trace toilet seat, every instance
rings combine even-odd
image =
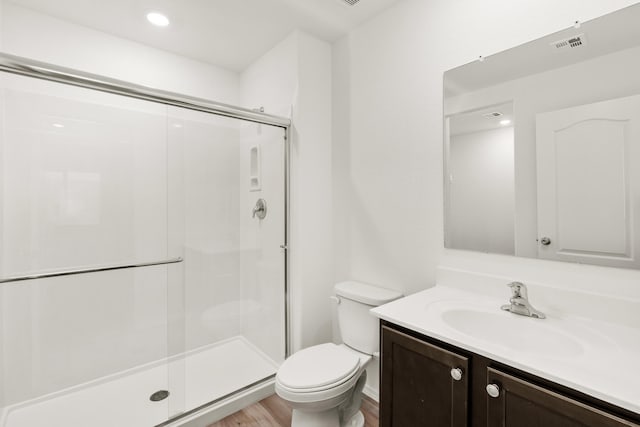
[[[289,390],[303,392],[311,392],[325,390],[337,386],[353,377],[360,367],[360,358],[352,352],[332,343],[326,343],[307,348],[296,353],[283,362],[277,373],[276,380],[280,385]]]
[[[276,389],[279,395],[287,400],[294,402],[313,402],[336,398],[349,391],[357,380],[361,371],[361,358],[354,352],[332,343],[328,343],[307,348],[294,354],[282,364],[276,377]]]

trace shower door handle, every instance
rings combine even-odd
[[[266,217],[267,209],[266,201],[261,198],[257,200],[256,204],[253,209],[252,213],[252,217],[255,218],[256,216],[261,220],[265,218]]]

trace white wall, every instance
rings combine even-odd
[[[349,153],[348,162],[336,163],[334,174],[348,178],[334,198],[335,212],[348,212],[348,226],[340,226],[347,233],[333,243],[337,277],[348,277],[411,293],[430,287],[435,283],[437,264],[469,270],[479,269],[506,273],[523,281],[556,277],[566,286],[577,284],[587,275],[599,283],[624,293],[640,281],[640,272],[619,270],[443,249],[443,136],[442,77],[446,70],[568,27],[576,20],[584,21],[635,3],[635,0],[614,0],[606,2],[595,0],[537,1],[517,0],[509,2],[490,0],[479,2],[471,0],[405,0],[352,31],[347,37],[334,45],[334,89],[349,87],[348,99],[336,98],[333,111],[348,109],[349,122],[334,129],[334,150]],[[349,255],[342,256],[344,246],[348,247]],[[548,276],[545,270],[557,273]],[[342,146],[348,140],[348,150]]]
[[[4,1],[0,24],[0,48],[3,52],[139,84],[231,104],[237,104],[239,97],[239,77],[237,73],[218,67],[167,52],[68,22],[21,7],[10,2]]]
[[[332,97],[333,101],[332,112],[332,155],[333,177],[332,183],[333,201],[333,252],[334,276],[336,282],[350,280],[350,247],[348,243],[348,238],[350,231],[350,221],[349,198],[352,193],[349,167],[350,161],[350,147],[349,143],[350,133],[350,65],[349,56],[350,52],[349,40],[345,38],[333,45],[332,54]],[[340,336],[337,319],[337,304],[332,309],[333,327],[332,334],[335,342],[340,342]]]
[[[448,169],[449,187],[449,205],[445,211],[448,231],[448,247],[486,252],[506,254],[514,254],[514,211],[515,207],[514,192],[514,130],[512,126],[502,128],[454,135],[450,136]]]
[[[348,43],[351,54],[348,59],[350,86],[350,161],[348,169],[350,193],[351,232],[338,245],[348,244],[350,248],[349,276],[353,278],[388,286],[411,294],[435,283],[435,265],[446,262],[465,267],[465,261],[456,256],[456,251],[443,251],[442,198],[442,74],[448,69],[534,39],[569,26],[576,20],[585,21],[636,2],[631,0],[617,0],[604,3],[596,0],[570,0],[560,3],[549,0],[534,2],[522,0],[506,3],[496,0],[479,3],[471,0],[452,2],[444,0],[431,1],[405,0],[353,31],[341,43]],[[505,263],[512,265],[524,260],[495,256],[493,266],[499,270]],[[548,262],[537,261],[543,269]],[[567,270],[577,268],[567,264]]]
[[[300,320],[298,332],[294,329],[293,346],[301,348],[331,340],[331,320],[330,313],[332,304],[328,297],[333,294],[332,233],[332,200],[331,185],[332,181],[331,148],[331,48],[329,44],[300,32],[298,51],[299,59],[299,72],[298,101],[293,110],[292,169],[292,258],[293,303],[294,313]]]
[[[264,106],[267,113],[291,116],[293,121],[291,148],[291,182],[290,293],[292,305],[292,349],[295,350],[331,340],[331,305],[328,297],[332,294],[333,279],[332,260],[331,133],[331,49],[330,45],[302,32],[294,32],[253,64],[241,75],[242,105],[251,108]]]
[[[266,113],[291,117],[292,106],[297,101],[298,85],[298,57],[297,53],[298,33],[292,33],[242,72],[240,78],[240,104],[247,108],[257,108],[264,107]]]

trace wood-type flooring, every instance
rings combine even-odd
[[[281,398],[275,394],[259,402],[233,414],[209,426],[210,427],[290,427],[291,423],[291,410]],[[362,405],[361,410],[365,417],[365,427],[379,427],[378,403],[365,396]]]

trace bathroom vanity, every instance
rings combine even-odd
[[[381,320],[380,426],[384,427],[430,426],[435,427],[597,427],[640,426],[640,282],[637,275],[621,273],[623,269],[640,269],[640,115],[640,32],[636,31],[640,13],[640,4],[573,26],[539,39],[446,71],[443,78],[444,182],[444,263],[454,261],[451,268],[439,268],[435,287],[372,310]],[[488,254],[585,264],[590,266],[517,261]],[[491,260],[499,267],[495,276],[483,262]]]
[[[640,376],[635,368],[640,357],[640,341],[638,331],[623,324],[595,321],[567,314],[547,313],[547,319],[535,319],[500,311],[500,300],[492,296],[443,286],[436,287],[372,310],[381,320],[380,427],[427,425],[437,427],[485,427],[576,426],[597,427],[640,426]],[[536,289],[534,293],[541,296],[542,292]]]

